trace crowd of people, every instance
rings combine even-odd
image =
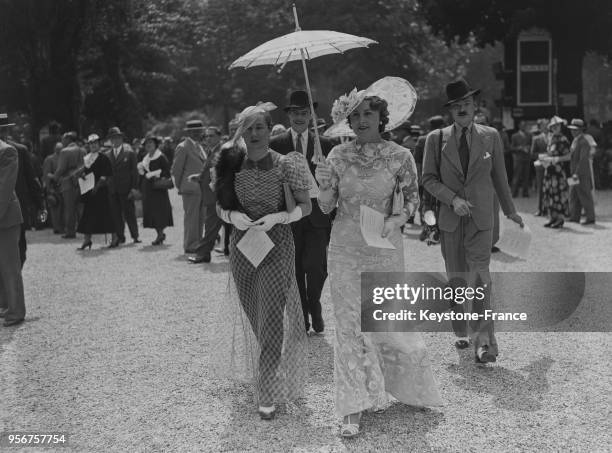
[[[83,233],[80,251],[92,248],[93,235],[110,235],[109,249],[126,243],[125,224],[134,243],[141,243],[135,203],[142,200],[142,227],[156,230],[153,247],[166,240],[165,229],[174,225],[168,190],[177,188],[184,210],[183,250],[191,263],[209,263],[222,229],[224,238],[217,251],[229,257],[229,269],[237,297],[235,322],[241,321],[256,347],[250,349],[258,411],[262,419],[274,419],[277,404],[297,397],[302,388],[308,334],[325,332],[321,303],[322,288],[329,276],[335,326],[334,356],[336,413],[343,418],[341,436],[358,436],[362,411],[382,409],[393,398],[410,405],[433,406],[443,403],[419,333],[361,332],[361,272],[395,272],[404,270],[403,227],[419,219],[422,225],[421,240],[440,245],[450,284],[487,287],[486,296],[470,308],[479,315],[491,307],[490,258],[499,237],[498,210],[522,228],[523,220],[517,212],[512,198],[529,196],[535,185],[539,215],[549,215],[548,228],[562,228],[565,219],[590,224],[596,222],[592,194],[595,182],[592,160],[600,151],[602,137],[575,118],[569,124],[557,116],[533,124],[519,120],[516,132],[509,137],[498,120],[489,125],[489,110],[476,100],[479,92],[462,79],[446,85],[448,124],[440,114],[429,119],[427,131],[408,121],[417,100],[410,83],[384,78],[364,90],[340,97],[332,109],[333,126],[348,126],[351,134],[331,138],[314,133],[326,129],[325,121],[313,125],[307,92],[294,90],[284,108],[290,128],[273,124],[270,112],[277,108],[270,102],[247,107],[229,123],[227,138],[220,127],[189,119],[176,148],[170,139],[151,136],[127,144],[120,128],[113,126],[103,138],[93,133],[81,141],[73,131],[60,135],[56,123],[49,126],[50,135],[41,142],[42,169],[37,175],[28,149],[11,139],[8,115],[0,115],[0,311],[5,326],[19,324],[26,317],[20,268],[25,260],[25,231],[35,222],[44,223],[47,211],[54,232],[69,240]],[[492,320],[453,323],[457,349],[473,347],[476,363],[496,362],[499,350]],[[360,213],[364,206],[385,215],[382,234],[395,248],[369,247],[361,233]],[[244,251],[249,241],[268,241],[272,248],[255,264]],[[453,303],[450,309],[457,313],[469,308]],[[395,97],[408,100],[400,104],[391,102]]]

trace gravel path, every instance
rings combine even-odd
[[[208,314],[223,303],[228,276],[227,259],[216,256],[210,265],[189,265],[182,254],[182,208],[174,192],[173,202],[176,227],[168,230],[167,246],[150,247],[155,232],[145,229],[143,243],[107,251],[100,236],[95,237],[92,251],[74,251],[81,241],[64,241],[46,231],[28,233],[30,248],[24,274],[28,314],[27,322],[15,328],[0,328],[0,431],[61,431],[70,435],[66,451],[84,452],[139,451],[291,451],[295,452],[380,451],[611,451],[611,336],[610,332],[612,280],[605,274],[588,275],[585,300],[565,323],[574,333],[499,333],[500,359],[494,366],[476,367],[470,352],[456,352],[449,333],[425,333],[425,337],[446,406],[428,411],[395,403],[382,414],[366,414],[363,419],[364,434],[354,441],[344,441],[337,436],[339,424],[333,413],[333,320],[327,287],[323,299],[326,335],[310,338],[310,371],[304,399],[282,408],[275,422],[260,421],[246,386],[212,379],[207,369],[208,352],[215,344]],[[612,270],[612,192],[599,192],[598,225],[589,228],[574,224],[555,232],[542,227],[543,219],[524,215],[535,236],[528,260],[518,260],[502,253],[493,256],[492,271],[545,271],[604,272]],[[439,247],[428,247],[416,240],[416,226],[405,239],[408,271],[443,271]],[[516,199],[520,212],[533,212],[534,199]]]

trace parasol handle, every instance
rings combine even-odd
[[[316,113],[315,113],[310,84],[305,59],[304,50],[300,48],[301,55],[301,59],[306,82],[310,108],[312,120],[314,128],[315,139],[314,148],[314,152],[312,162],[316,164],[322,161],[323,157],[318,129]]]

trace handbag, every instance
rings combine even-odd
[[[401,215],[403,211],[404,205],[404,193],[403,195],[401,180],[399,176],[397,176],[395,186],[393,191],[392,206],[392,210],[391,215]]]
[[[174,186],[173,182],[171,178],[157,178],[153,183],[153,187],[154,189],[167,190],[174,188]]]

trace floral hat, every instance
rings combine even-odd
[[[375,82],[366,89],[359,91],[355,88],[347,95],[340,96],[333,104],[331,114],[334,124],[323,134],[330,137],[347,136],[355,136],[346,120],[352,111],[367,97],[372,96],[376,96],[386,101],[388,105],[389,117],[389,122],[386,126],[387,131],[393,130],[405,122],[413,114],[417,100],[417,93],[411,84],[403,78],[387,76]]]

